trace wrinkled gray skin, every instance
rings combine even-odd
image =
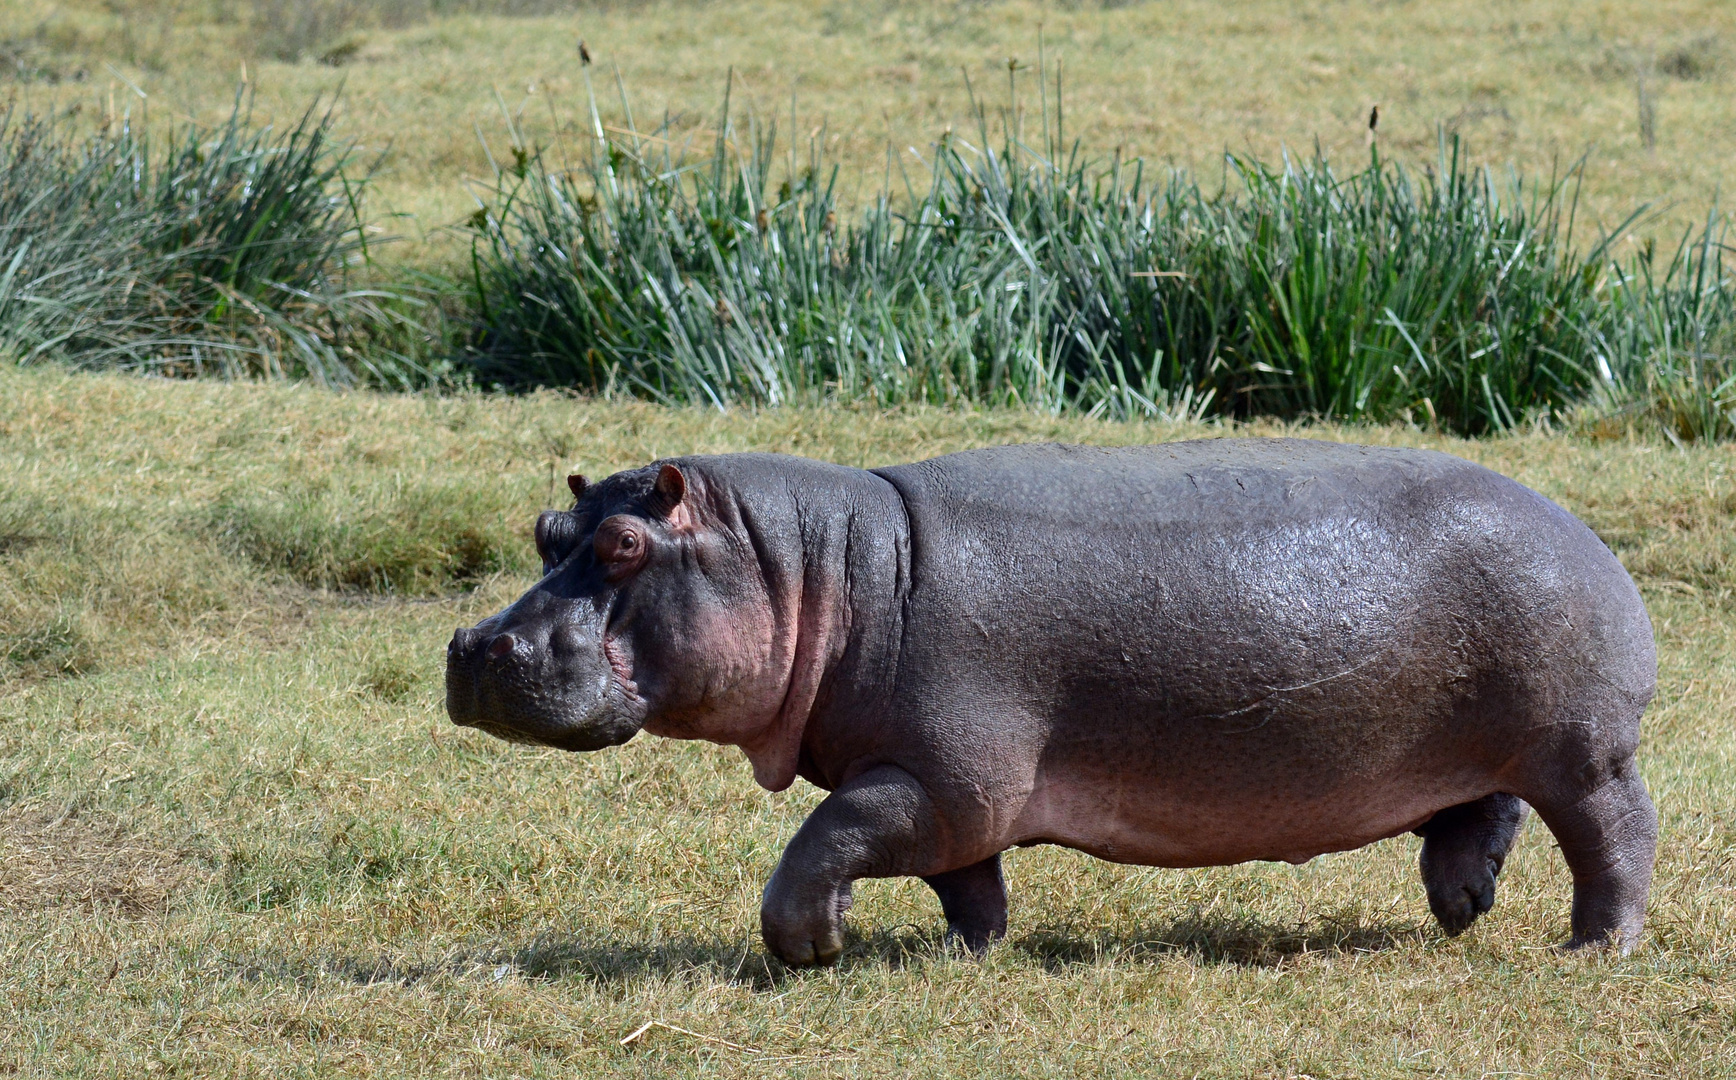
[[[644,731],[741,745],[764,788],[783,790],[798,774],[831,793],[794,836],[764,894],[761,928],[770,951],[793,965],[835,960],[855,878],[921,875],[938,894],[951,933],[975,950],[1006,932],[1007,906],[998,856],[1011,846],[1055,842],[1117,862],[1176,867],[1312,858],[1416,830],[1430,908],[1452,934],[1491,908],[1497,875],[1531,805],[1554,834],[1574,877],[1570,947],[1637,943],[1654,861],[1656,814],[1634,765],[1640,718],[1655,688],[1655,655],[1649,617],[1625,570],[1586,526],[1538,494],[1463,459],[1422,451],[1255,438],[1108,449],[1048,445],[990,448],[872,472],[759,453],[673,459],[589,485],[575,476],[576,507],[538,520],[545,577],[509,609],[455,635],[447,656],[450,717],[507,738],[583,751],[620,743]]]

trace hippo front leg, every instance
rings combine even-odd
[[[852,881],[859,878],[919,875],[945,864],[937,847],[936,808],[922,785],[900,767],[878,766],[837,789],[817,807],[789,843],[764,893],[761,911],[762,935],[769,951],[790,965],[832,964],[843,947],[843,916],[850,906]]]

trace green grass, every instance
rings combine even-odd
[[[0,354],[165,375],[305,377],[328,385],[424,386],[455,377],[511,386],[557,385],[686,404],[825,402],[982,404],[1115,417],[1277,416],[1416,423],[1476,435],[1534,420],[1635,420],[1687,441],[1736,436],[1736,293],[1727,280],[1720,218],[1658,258],[1655,246],[1615,258],[1620,231],[1575,245],[1580,170],[1540,185],[1466,166],[1453,139],[1420,177],[1374,153],[1367,168],[1341,175],[1321,156],[1275,168],[1237,156],[1220,190],[1137,159],[1098,159],[1065,135],[1064,81],[1039,63],[1022,95],[1012,68],[998,136],[979,105],[974,139],[948,133],[934,146],[925,185],[902,168],[855,221],[839,215],[837,175],[818,133],[780,164],[774,125],[724,112],[708,153],[690,154],[669,122],[645,134],[634,127],[607,129],[592,99],[590,139],[538,151],[508,116],[511,161],[474,217],[470,283],[372,266],[351,151],[331,144],[331,115],[309,111],[285,134],[252,126],[239,101],[220,129],[184,128],[162,150],[130,122],[81,140],[68,122],[13,114],[0,133]],[[275,510],[242,503],[225,510],[239,535],[262,513],[272,536],[312,493],[283,493]],[[274,555],[307,580],[354,582],[341,556]],[[453,357],[442,314],[475,324],[472,346]],[[477,574],[499,562],[476,545],[451,556]],[[295,544],[331,547],[349,539],[298,537]]]
[[[736,751],[649,739],[584,757],[518,747],[450,726],[440,708],[445,637],[517,595],[534,573],[529,528],[571,467],[596,475],[674,452],[783,449],[858,465],[907,460],[975,444],[1048,438],[1117,443],[1216,434],[1222,427],[919,408],[707,411],[536,394],[508,398],[335,393],[306,386],[171,382],[15,369],[0,372],[0,630],[9,650],[59,617],[80,628],[80,664],[5,660],[0,699],[0,1069],[30,1076],[1152,1075],[1259,1076],[1730,1076],[1736,1055],[1736,799],[1728,779],[1736,765],[1736,451],[1528,432],[1468,442],[1400,427],[1246,428],[1445,448],[1519,477],[1584,517],[1633,569],[1652,610],[1660,648],[1660,694],[1645,722],[1641,764],[1663,816],[1660,860],[1646,945],[1628,960],[1552,954],[1567,932],[1568,876],[1545,831],[1533,821],[1509,865],[1495,912],[1464,938],[1446,939],[1430,922],[1409,837],[1310,862],[1178,872],[1112,866],[1052,848],[1011,854],[1012,937],[980,964],[945,952],[938,906],[916,882],[863,882],[843,964],[795,976],[768,968],[757,940],[757,892],[817,792],[763,793]],[[376,566],[347,584],[239,544],[223,508],[293,502],[321,565]],[[454,572],[442,545],[468,527],[504,560],[478,580]],[[657,1027],[627,1048],[619,1040],[653,1018],[703,1037]],[[486,491],[430,514],[426,498]]]
[[[1467,434],[1538,420],[1622,430],[1631,423],[1685,442],[1736,436],[1736,344],[1723,222],[1710,181],[1732,101],[1722,8],[1691,2],[1591,10],[1537,0],[1497,12],[1467,0],[1423,13],[1241,5],[897,5],[879,12],[845,1],[799,12],[772,2],[591,8],[564,18],[540,0],[323,0],[26,6],[0,17],[0,68],[22,94],[0,160],[11,205],[0,205],[4,352],[166,373],[287,374],[337,385],[407,386],[474,376],[486,385],[544,383],[702,403],[861,400],[1016,405],[1097,416],[1302,415],[1359,421],[1405,420]],[[242,124],[234,86],[275,130]],[[453,371],[449,347],[470,327],[469,363]],[[1619,106],[1649,118],[1638,150]],[[615,65],[627,94],[589,92]],[[1383,107],[1377,141],[1368,138],[1368,107]],[[204,62],[211,54],[237,59],[233,73]]]
[[[1119,417],[1220,415],[1418,422],[1476,435],[1570,412],[1629,412],[1685,440],[1736,436],[1736,293],[1728,279],[1718,218],[1671,251],[1613,257],[1621,231],[1574,241],[1580,170],[1540,183],[1467,166],[1458,141],[1443,138],[1437,162],[1419,176],[1374,154],[1366,167],[1341,174],[1322,155],[1276,167],[1233,156],[1220,189],[1140,160],[1099,159],[1065,135],[1064,81],[1038,64],[1022,93],[1012,70],[997,132],[981,107],[973,133],[944,135],[917,179],[888,157],[884,188],[858,217],[838,212],[837,175],[818,134],[783,157],[770,119],[723,113],[711,146],[695,152],[668,123],[652,132],[594,126],[593,139],[540,152],[510,128],[512,159],[474,222],[474,304],[483,331],[474,367],[485,383],[566,385],[692,405],[861,399],[879,404],[967,402]]]
[[[366,483],[294,482],[263,491],[239,491],[224,496],[213,509],[208,528],[251,564],[282,571],[303,585],[416,595],[471,584],[507,569],[523,573],[532,566],[506,525],[505,509],[512,502],[499,490],[472,483],[428,483],[396,473]]]
[[[332,141],[332,117],[314,102],[287,131],[258,126],[239,96],[225,122],[211,129],[192,124],[154,138],[149,127],[121,116],[86,137],[66,117],[40,116],[12,105],[0,117],[0,354],[24,364],[58,360],[79,367],[168,375],[305,377],[327,384],[424,385],[434,376],[411,291],[368,288],[351,267],[366,262],[369,245],[357,202],[368,177],[350,149]]]

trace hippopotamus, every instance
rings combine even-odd
[[[506,739],[585,752],[623,743],[639,732],[740,746],[760,786],[780,792],[799,776],[830,793],[795,832],[763,893],[761,929],[768,950],[792,966],[836,960],[855,879],[919,875],[937,894],[951,938],[980,951],[1007,931],[1007,896],[999,857],[1011,847],[1055,843],[1118,862],[1170,868],[1308,859],[1415,831],[1429,907],[1449,934],[1490,910],[1504,861],[1531,807],[1554,835],[1573,877],[1570,947],[1632,947],[1639,940],[1655,857],[1656,813],[1635,764],[1640,719],[1655,689],[1656,660],[1649,614],[1625,569],[1591,530],[1538,492],[1448,453],[1295,439],[1225,438],[1130,447],[1013,444],[869,470],[762,452],[670,458],[593,483],[572,476],[573,509],[542,512],[534,531],[543,577],[509,608],[453,635],[447,655],[449,717]]]

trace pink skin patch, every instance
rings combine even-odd
[[[644,731],[665,737],[703,740],[741,747],[753,766],[756,782],[774,792],[787,788],[795,779],[801,742],[827,665],[843,646],[843,594],[837,583],[828,581],[815,590],[804,590],[800,573],[791,578],[789,592],[735,601],[729,609],[704,610],[688,625],[664,627],[663,640],[680,643],[678,673],[686,704],[666,709],[645,724]],[[670,489],[676,500],[662,516],[664,526],[682,542],[692,542],[709,528],[713,515],[702,476],[677,476],[659,476],[658,490]],[[625,659],[605,642],[605,653],[617,677],[634,688]],[[749,564],[737,568],[738,573],[759,575],[759,567]]]
[[[726,611],[709,612],[699,621],[668,632],[666,640],[682,642],[682,648],[663,660],[678,671],[684,705],[663,709],[643,728],[651,734],[680,739],[700,739],[741,748],[753,766],[756,782],[772,791],[784,790],[794,780],[799,749],[833,639],[830,622],[817,624],[808,617],[813,598],[796,595],[779,600],[739,602]]]
[[[774,617],[778,630],[773,649],[781,662],[782,690],[773,719],[756,741],[740,743],[754,768],[756,782],[770,791],[784,791],[795,779],[802,740],[828,663],[843,650],[845,634],[842,590],[829,579],[811,592],[797,591],[794,596],[781,598],[786,605],[781,618]]]
[[[1281,860],[1298,865],[1327,852],[1351,850],[1410,831],[1425,822],[1439,806],[1471,800],[1476,789],[1457,786],[1448,779],[1437,789],[1424,782],[1407,783],[1398,795],[1376,775],[1355,778],[1310,800],[1303,791],[1246,792],[1233,799],[1204,802],[1195,794],[1165,793],[1134,786],[1129,777],[1076,768],[1037,778],[1008,838],[1012,843],[1038,838],[1061,843],[1109,861],[1176,868],[1227,865],[1252,860]]]
[[[633,679],[630,665],[617,646],[613,636],[605,636],[603,640],[603,653],[614,675],[630,698],[638,699],[639,695],[637,684]]]
[[[691,533],[696,531],[698,527],[698,522],[687,501],[683,501],[671,509],[664,519],[668,527],[673,531],[679,533]]]

